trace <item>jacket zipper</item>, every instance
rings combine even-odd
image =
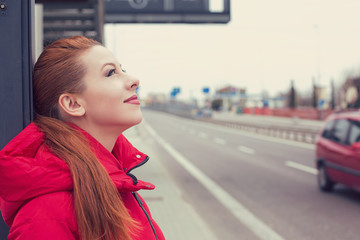
[[[152,229],[155,236],[156,240],[158,240],[157,234],[155,229],[152,223],[149,215],[143,206],[143,203],[139,197],[136,192],[132,192],[133,195],[141,208],[145,214]]]
[[[155,229],[152,223],[149,215],[143,206],[143,203],[136,192],[132,192],[132,193],[136,200],[139,205],[144,213],[153,231],[154,235],[156,239],[157,240],[158,240],[158,237]],[[136,177],[132,174],[130,172],[135,169],[145,164],[149,159],[149,158],[147,155],[146,158],[141,162],[133,167],[129,170],[128,170],[126,174],[132,178],[134,186],[135,185],[138,183],[138,182]]]
[[[130,169],[126,172],[126,175],[130,176],[132,178],[134,186],[135,185],[137,185],[138,181],[136,177],[137,176],[135,176],[132,174],[130,172],[135,169],[145,164],[149,159],[149,158],[147,155],[146,158],[141,162]]]

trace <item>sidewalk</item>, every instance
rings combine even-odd
[[[210,229],[192,207],[182,198],[182,192],[171,177],[160,161],[160,157],[158,151],[154,146],[154,139],[150,136],[144,127],[140,124],[126,131],[124,134],[134,146],[150,156],[149,162],[133,172],[139,179],[153,183],[156,187],[155,190],[149,191],[144,190],[139,192],[150,208],[151,214],[162,230],[167,240],[190,240],[194,239],[199,240],[217,240],[217,239]]]

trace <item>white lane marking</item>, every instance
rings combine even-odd
[[[208,137],[208,134],[204,133],[205,132],[200,132],[199,135],[199,137],[204,138],[204,139]]]
[[[255,153],[255,150],[254,149],[243,146],[238,146],[237,149],[242,152],[249,154],[251,154],[251,155]]]
[[[308,173],[316,175],[318,172],[318,170],[314,168],[301,164],[294,162],[290,161],[286,161],[285,164],[286,166],[294,168]]]
[[[226,140],[219,138],[214,138],[213,141],[218,144],[223,145],[227,144],[226,143]]]
[[[262,240],[285,240],[281,236],[262,221],[258,218],[249,210],[222,188],[214,181],[206,175],[198,168],[193,164],[158,135],[148,124],[144,122],[144,126],[153,137],[153,138],[157,140],[161,146],[165,148],[166,151],[196,179],[217,199],[220,203],[242,223],[246,226],[256,235]]]

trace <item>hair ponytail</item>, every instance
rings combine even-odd
[[[129,214],[121,199],[120,195],[105,169],[90,148],[88,141],[84,135],[59,119],[57,104],[60,94],[67,92],[71,93],[80,92],[84,89],[82,78],[87,68],[80,62],[80,56],[88,49],[101,43],[82,37],[73,37],[56,41],[46,47],[35,65],[33,77],[34,95],[34,100],[36,116],[35,122],[46,137],[45,144],[47,144],[53,153],[66,162],[71,172],[74,185],[73,191],[75,212],[81,239],[86,240],[130,240],[130,229],[137,229],[136,223]]]
[[[120,196],[114,184],[105,169],[91,150],[86,138],[83,134],[60,120],[48,117],[38,116],[35,122],[46,137],[45,143],[49,146],[53,153],[65,161],[69,167],[71,172],[74,184],[74,192],[73,190],[75,211],[79,229],[81,235],[81,239],[88,240],[101,239],[105,240],[124,239],[131,239],[129,235],[129,226],[134,225],[134,223],[121,200]]]

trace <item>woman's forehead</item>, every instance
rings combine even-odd
[[[87,66],[95,67],[96,66],[102,67],[105,63],[112,63],[117,64],[117,61],[113,53],[106,48],[102,46],[98,45],[98,46],[91,47],[90,49],[83,54],[82,59]]]

